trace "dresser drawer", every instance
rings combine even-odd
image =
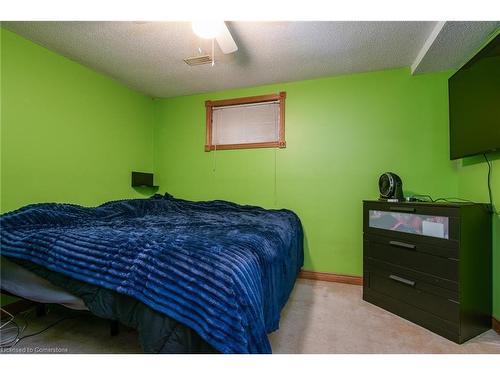
[[[450,258],[455,260],[459,260],[459,251],[458,244],[453,243],[454,246],[446,247],[434,246],[421,241],[402,241],[391,236],[386,236],[370,234],[365,234],[363,239],[373,242],[393,247],[401,250],[412,251],[419,253],[423,253],[444,258]]]
[[[363,293],[363,300],[367,301],[413,322],[455,342],[460,343],[466,340],[460,335],[460,323],[448,321],[411,305],[404,303],[384,294],[371,289],[364,288]]]
[[[440,208],[418,205],[396,203],[376,202],[372,202],[364,204],[364,233],[369,234],[385,236],[405,241],[425,243],[438,247],[453,248],[458,248],[460,222],[459,210],[452,208]]]
[[[415,244],[393,240],[379,236],[373,236],[367,235],[364,240],[364,256],[376,259],[435,276],[457,282],[459,275],[459,261],[454,258],[447,258],[429,254],[433,252],[433,247],[427,245]],[[442,249],[436,252],[442,254],[448,252]],[[454,251],[449,251],[450,256]]]
[[[415,278],[405,272],[404,269],[393,267],[380,268],[373,264],[365,268],[364,277],[364,288],[386,295],[396,300],[427,312],[448,321],[458,323],[460,315],[460,306],[458,300],[458,293],[437,287]]]
[[[364,260],[365,270],[374,268],[386,270],[388,272],[402,272],[410,278],[412,279],[421,281],[420,286],[425,285],[429,285],[436,288],[430,291],[433,293],[438,293],[435,291],[447,291],[441,296],[448,298],[458,300],[459,286],[458,282],[445,279],[425,273],[403,267],[373,258],[367,257],[365,255]]]

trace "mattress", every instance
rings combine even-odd
[[[1,270],[0,275],[0,284],[2,289],[14,295],[33,301],[41,303],[51,303],[60,304],[66,307],[76,310],[88,310],[82,299],[71,294],[62,288],[54,285],[43,278],[2,256],[0,259]]]

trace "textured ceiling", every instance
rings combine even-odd
[[[419,73],[444,70],[451,68],[459,68],[474,54],[487,38],[488,34],[500,26],[500,22],[460,22],[447,22],[443,27],[433,42],[431,46],[414,72]]]
[[[190,67],[182,59],[198,54],[198,48],[210,53],[211,43],[196,37],[193,33],[189,22],[2,22],[4,27],[69,58],[111,77],[138,91],[154,97],[167,97],[249,86],[400,67],[408,67],[413,64],[435,27],[437,22],[227,22],[239,49],[235,54],[223,55],[216,45],[215,66],[206,65]],[[443,70],[460,66],[482,42],[492,30],[499,26],[500,22],[448,22],[416,67],[415,72]]]

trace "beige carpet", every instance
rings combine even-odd
[[[500,336],[491,330],[462,345],[458,345],[431,332],[368,303],[361,300],[361,286],[303,280],[299,280],[285,309],[282,314],[281,326],[279,330],[271,334],[270,338],[274,353],[500,353]],[[110,353],[141,353],[136,332],[123,326],[120,335],[112,338],[109,334],[109,328],[106,321],[92,316],[83,316],[77,319],[65,321],[40,335],[23,340],[15,348],[15,352]],[[47,316],[40,318],[30,317],[26,334],[38,331],[59,318],[67,315],[67,311],[54,307]]]
[[[344,284],[303,280],[299,280],[287,305],[282,313],[280,329],[270,335],[274,353],[440,353],[500,353],[500,335],[491,330],[461,345],[457,344],[384,310],[362,300],[362,287]]]

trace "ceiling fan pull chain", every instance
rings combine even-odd
[[[215,38],[213,38],[212,41],[212,65],[211,63],[212,67],[213,67],[215,63],[215,47],[214,49],[215,42]]]

